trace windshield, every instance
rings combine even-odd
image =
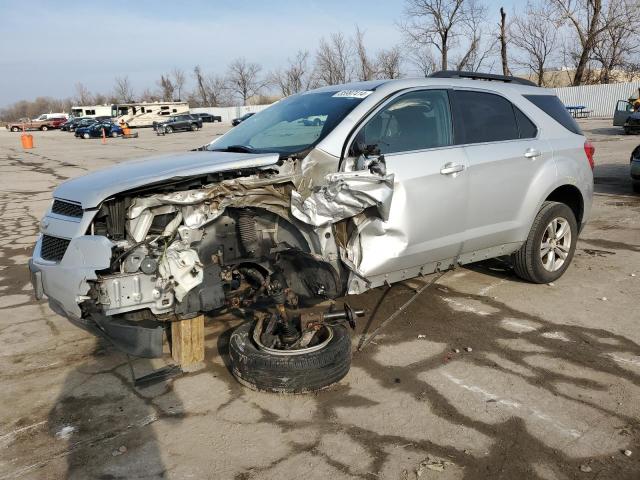
[[[338,92],[331,91],[293,95],[248,118],[212,144],[206,149],[216,151],[222,150],[255,152],[259,153],[270,152],[286,155],[305,151],[311,148],[321,140],[351,111],[362,101],[363,97],[342,95]]]

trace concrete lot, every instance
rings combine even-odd
[[[228,127],[208,125],[201,131],[157,137],[149,130],[140,131],[140,139],[79,140],[64,132],[34,133],[36,149],[23,152],[18,135],[0,130],[0,386],[0,479],[29,478],[312,479],[461,479],[568,478],[639,479],[640,459],[640,196],[632,195],[628,177],[628,155],[640,137],[624,136],[606,120],[587,120],[582,125],[596,146],[596,195],[592,219],[582,235],[573,265],[562,279],[550,286],[521,283],[502,262],[492,261],[461,268],[444,276],[369,346],[354,355],[352,371],[336,386],[314,395],[286,396],[256,393],[239,386],[224,365],[229,330],[241,320],[227,317],[210,321],[207,327],[206,369],[145,389],[133,388],[124,356],[52,313],[45,302],[32,301],[26,263],[36,236],[38,222],[50,201],[50,191],[63,180],[117,162],[161,152],[177,152],[202,145]],[[368,309],[353,339],[354,345],[413,294],[407,284],[369,292],[349,301],[355,306]],[[163,361],[136,360],[137,375],[162,365]]]

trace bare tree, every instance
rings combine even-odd
[[[161,75],[160,79],[157,82],[158,86],[160,87],[162,100],[165,101],[172,101],[175,88],[174,84],[171,81],[169,75]]]
[[[231,104],[231,99],[229,93],[229,88],[226,79],[219,75],[208,75],[205,79],[205,88],[207,92],[207,97],[210,103],[206,106],[218,107],[223,106],[227,106]]]
[[[307,51],[298,51],[296,55],[293,59],[289,59],[286,66],[270,74],[269,82],[276,87],[283,97],[289,96],[308,89],[311,81],[308,69],[308,59],[309,55]]]
[[[640,18],[640,7],[637,1],[629,0],[621,0],[611,4],[611,15],[625,18],[626,22],[615,22],[603,31],[593,49],[593,59],[600,64],[599,83],[610,83],[612,72],[617,69],[623,69],[632,61],[633,57],[640,49],[640,38],[635,30]]]
[[[570,25],[577,38],[578,50],[569,54],[576,59],[575,72],[572,85],[582,85],[588,76],[586,71],[594,50],[603,32],[627,21],[625,18],[621,18],[615,14],[615,6],[619,0],[566,0],[550,0],[553,4],[558,15]]]
[[[115,77],[114,95],[119,102],[130,103],[134,101],[134,93],[127,75],[122,77]]]
[[[372,80],[376,75],[376,69],[374,63],[368,54],[364,41],[364,32],[362,31],[356,25],[356,32],[353,40],[357,61],[357,80],[364,81]]]
[[[89,105],[93,103],[93,96],[85,85],[80,82],[75,84],[75,100],[81,105]]]
[[[376,59],[376,66],[377,77],[383,79],[391,79],[400,78],[402,74],[401,72],[402,56],[400,46],[396,46],[386,50],[382,50],[378,52]]]
[[[206,81],[199,65],[196,65],[194,68],[193,74],[196,80],[197,88],[198,95],[202,106],[209,106],[210,104],[207,91],[206,85]]]
[[[418,44],[420,45],[410,45],[408,49],[409,53],[408,57],[410,62],[414,65],[420,74],[426,77],[432,73],[437,69],[437,64],[432,54],[431,49],[428,45]]]
[[[496,42],[494,38],[490,38],[488,42],[483,40],[486,36],[484,31],[486,24],[482,21],[486,16],[486,7],[478,3],[474,0],[466,0],[464,14],[461,21],[460,30],[465,37],[469,39],[468,46],[461,55],[454,59],[457,70],[466,70],[475,72],[485,68],[485,62],[496,53]]]
[[[256,63],[247,62],[246,58],[238,58],[229,65],[227,76],[228,86],[231,92],[239,97],[242,101],[243,105],[246,105],[249,98],[259,93],[267,83],[260,79],[261,66]]]
[[[464,5],[465,0],[406,0],[404,11],[404,21],[399,25],[411,44],[418,45],[425,45],[435,47],[441,57],[440,67],[444,70],[448,68],[449,51],[456,38],[460,33],[460,27],[466,16]]]
[[[499,36],[501,55],[502,67],[503,75],[511,75],[508,67],[507,48],[507,33],[506,18],[506,14],[502,6],[500,9],[500,21],[499,25],[500,31]]]
[[[173,84],[177,93],[178,100],[182,99],[183,90],[186,83],[186,77],[185,72],[181,69],[174,67],[171,72],[171,76],[173,80]]]
[[[315,65],[315,74],[320,84],[330,85],[346,83],[352,79],[353,53],[349,43],[341,33],[334,33],[330,35],[329,40],[322,38],[316,52]]]
[[[545,68],[552,57],[557,45],[558,29],[551,21],[540,21],[551,18],[549,8],[543,4],[537,4],[528,3],[526,14],[516,17],[510,28],[510,36],[514,46],[522,53],[515,62],[526,67],[536,75],[539,87],[545,84],[544,76]]]
[[[162,100],[162,99],[157,93],[153,91],[149,88],[145,88],[142,92],[140,96],[140,100],[143,101],[150,102],[154,102]]]

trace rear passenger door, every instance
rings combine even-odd
[[[518,232],[528,216],[522,214],[524,202],[529,187],[547,162],[553,162],[552,151],[548,143],[538,138],[538,128],[530,118],[506,98],[495,93],[471,90],[454,90],[452,94],[456,120],[455,125],[465,149],[469,164],[469,205],[467,215],[467,230],[462,252],[468,253],[522,240],[518,238]],[[470,260],[463,258],[462,262]]]

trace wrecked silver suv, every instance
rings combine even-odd
[[[301,307],[493,256],[512,255],[516,274],[537,283],[556,280],[570,264],[580,228],[586,221],[592,200],[592,148],[552,92],[509,77],[465,79],[462,72],[444,73],[434,78],[369,82],[324,88],[288,97],[250,118],[210,144],[195,151],[123,164],[62,183],[55,191],[53,204],[41,223],[41,232],[30,265],[36,296],[46,295],[53,310],[85,327],[102,334],[127,353],[146,357],[161,356],[163,332],[176,321],[226,309],[257,312],[253,321],[241,326],[231,339],[230,351],[234,374],[250,387],[280,391],[303,391],[328,385],[345,375],[349,367],[350,341],[343,324],[357,316],[347,305],[344,312],[319,313]]]

